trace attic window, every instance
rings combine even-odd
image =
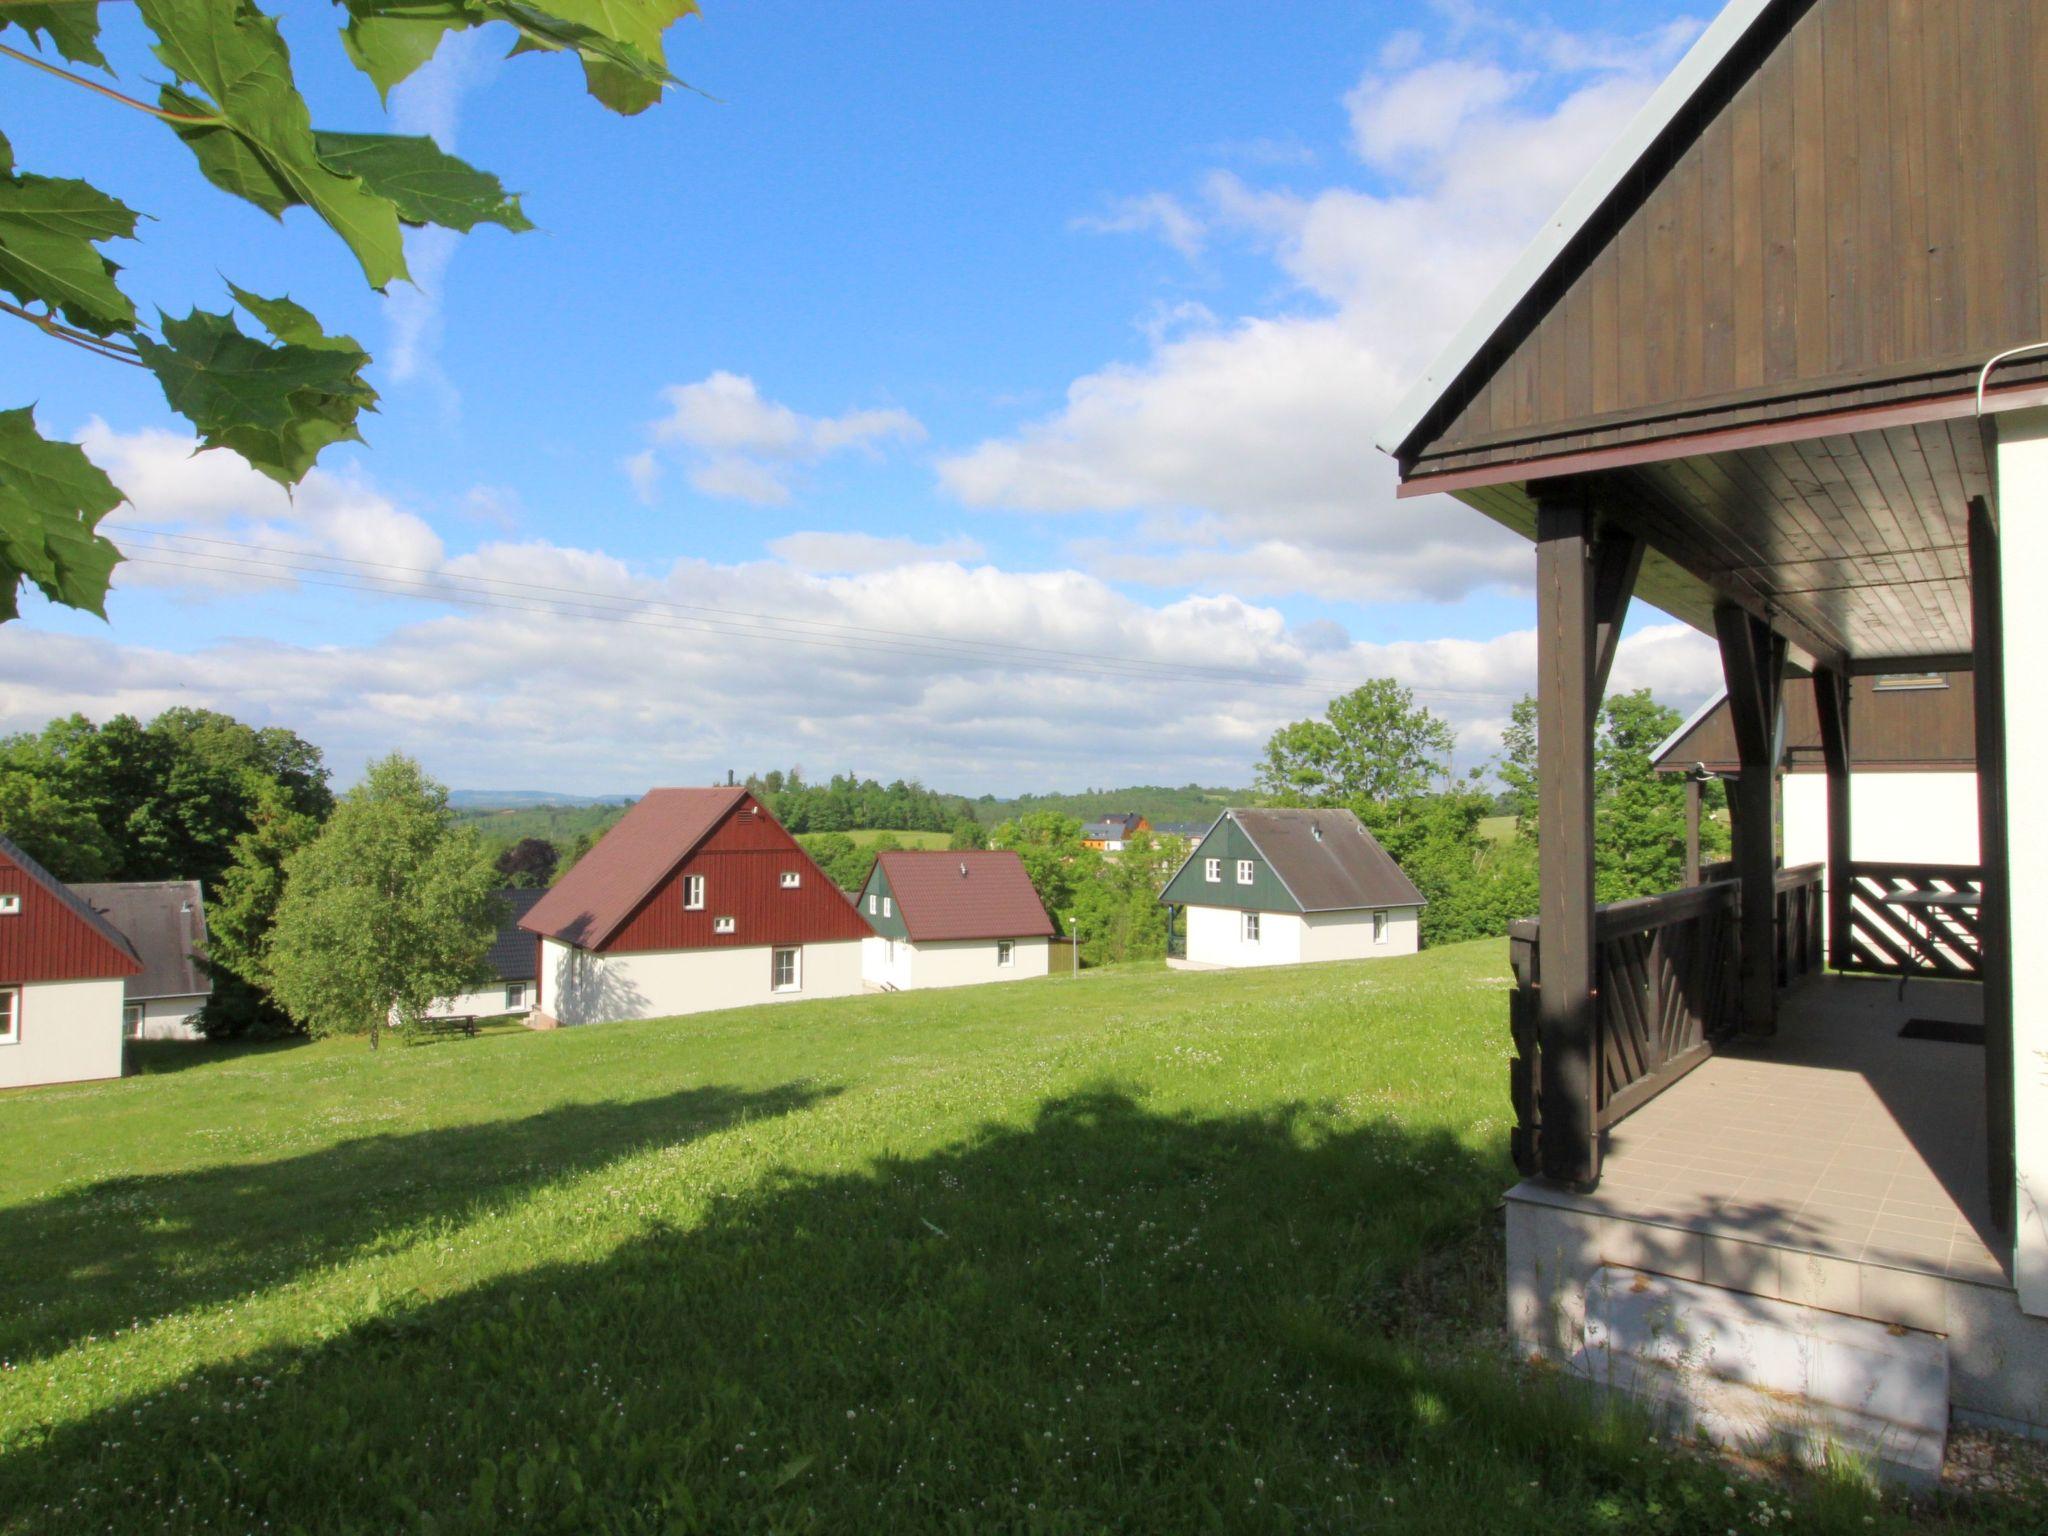
[[[797,889],[801,883],[801,875],[799,871],[787,870],[780,873],[780,884],[783,889]]]
[[[705,877],[701,875],[687,875],[683,881],[683,905],[685,910],[702,910],[705,904]]]
[[[21,898],[19,894],[12,893],[0,894],[0,915],[14,915],[19,913],[21,909]]]
[[[1236,860],[1236,884],[1243,886],[1252,884],[1254,880],[1254,861],[1247,859]]]
[[[1911,691],[1947,689],[1950,685],[1946,674],[1939,672],[1914,672],[1880,675],[1875,681],[1873,686],[1876,691]]]
[[[713,925],[714,934],[728,935],[736,932],[736,919],[731,916],[719,916],[714,918]]]

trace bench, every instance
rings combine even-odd
[[[458,1035],[474,1039],[478,1034],[478,1019],[474,1015],[425,1019],[419,1022],[412,1031],[414,1038],[421,1039]]]

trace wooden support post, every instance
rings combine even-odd
[[[1836,970],[1846,966],[1850,952],[1853,897],[1851,819],[1851,681],[1846,675],[1823,667],[1813,672],[1813,684],[1827,779],[1827,953]]]
[[[1968,528],[1974,656],[1973,683],[1982,891],[1980,914],[1980,965],[1984,992],[1987,1168],[1992,1219],[2003,1233],[2015,1231],[2016,1159],[2007,762],[2005,718],[2004,634],[1999,530],[1996,515],[1981,496],[1970,502]]]
[[[1592,511],[1582,492],[1565,491],[1540,498],[1537,511],[1538,621],[1538,775],[1540,830],[1540,936],[1541,1164],[1548,1179],[1585,1188],[1597,1182],[1600,1166],[1597,1114],[1598,1062],[1595,931],[1592,720],[1595,706],[1596,624]]]
[[[1686,838],[1684,883],[1688,888],[1700,884],[1701,866],[1701,839],[1702,781],[1689,770],[1686,777]]]
[[[1740,766],[1731,797],[1736,875],[1740,882],[1740,997],[1744,1032],[1757,1035],[1775,1034],[1777,989],[1775,777],[1782,750],[1782,686],[1787,650],[1785,641],[1761,621],[1732,605],[1722,605],[1714,611]]]

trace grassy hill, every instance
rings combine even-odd
[[[1499,1360],[1498,1195],[1507,1183],[1503,945],[1484,942],[1380,962],[1244,974],[1179,974],[1144,966],[999,987],[811,1002],[665,1021],[402,1047],[150,1047],[142,1077],[0,1097],[9,1161],[0,1214],[0,1531],[1097,1531],[1750,1532],[1759,1488],[1652,1442],[1631,1416],[1598,1417]],[[1801,1531],[1906,1530],[1896,1507],[1829,1486],[1777,1496]]]
[[[525,838],[542,838],[564,847],[582,833],[601,834],[623,815],[628,806],[614,803],[575,805],[556,804],[511,808],[457,810],[457,823],[473,828],[494,851],[507,847]]]
[[[976,818],[988,827],[1036,811],[1051,811],[1088,821],[1123,812],[1138,812],[1154,823],[1211,821],[1229,806],[1251,804],[1252,791],[1245,789],[1190,787],[1145,786],[1073,793],[1032,794],[1006,799],[985,796],[974,804]]]

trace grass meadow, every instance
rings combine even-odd
[[[260,1049],[160,1046],[124,1081],[0,1097],[9,1164],[0,1199],[0,1527],[11,1532],[973,1532],[1216,1531],[1617,1532],[2039,1530],[2025,1505],[1898,1507],[1844,1478],[1750,1483],[1501,1359],[1497,1199],[1507,1183],[1503,945],[1481,942],[1397,960],[1250,974],[1176,974],[1150,965],[1006,986],[795,1004],[668,1021],[368,1050],[352,1041]]]

